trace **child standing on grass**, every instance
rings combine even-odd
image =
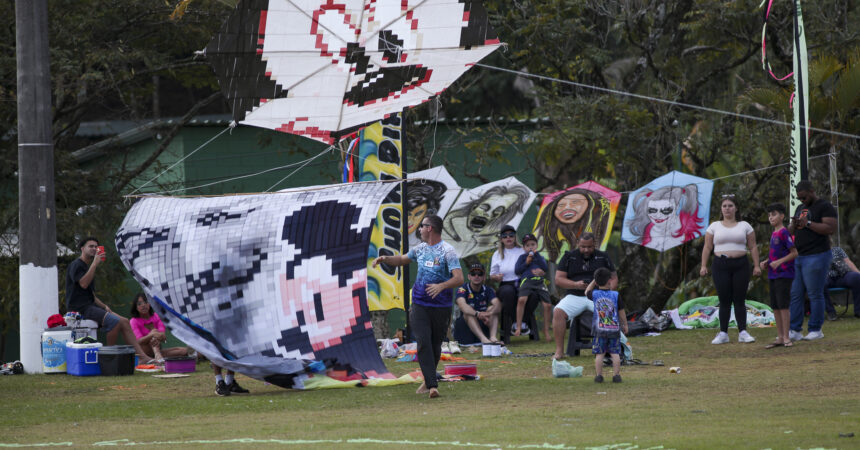
[[[779,346],[793,346],[792,342],[789,337],[790,305],[790,293],[795,273],[794,268],[794,260],[798,254],[791,235],[784,225],[786,210],[783,204],[775,203],[767,206],[768,219],[774,230],[770,239],[770,247],[768,260],[760,263],[762,271],[767,269],[769,281],[770,297],[778,333],[776,340],[764,347],[770,349]]]
[[[622,382],[620,371],[620,355],[621,351],[620,338],[621,330],[626,334],[628,330],[626,316],[622,302],[617,291],[612,290],[609,282],[612,275],[607,268],[598,268],[594,274],[594,278],[587,287],[585,293],[587,298],[594,302],[594,310],[592,327],[593,341],[593,353],[595,357],[595,363],[596,375],[594,379],[595,383],[603,383],[602,372],[604,355],[609,352],[612,362],[614,374],[612,380],[615,384]]]
[[[544,307],[544,334],[549,337],[549,323],[551,319],[552,306],[548,290],[546,286],[546,274],[548,270],[547,262],[537,251],[537,238],[531,234],[525,234],[522,239],[524,253],[518,257],[515,267],[515,273],[520,279],[518,290],[518,299],[516,311],[516,320],[512,334],[519,337],[523,333],[529,333],[522,323],[526,304],[531,293],[537,294]]]
[[[216,383],[216,394],[220,396],[228,396],[232,394],[245,394],[250,392],[238,384],[235,379],[235,373],[230,370],[226,370],[226,377],[222,377],[222,368],[212,363],[211,364],[215,375]]]

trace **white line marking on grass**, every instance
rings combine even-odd
[[[82,445],[103,446],[136,446],[169,445],[230,444],[277,444],[288,445],[339,444],[373,444],[431,446],[500,448],[522,449],[533,448],[546,449],[573,450],[579,448],[557,444],[542,443],[538,444],[514,444],[502,445],[494,443],[478,443],[454,441],[429,441],[389,440],[360,438],[348,439],[322,439],[314,440],[292,439],[272,439],[236,438],[223,440],[176,440],[166,441],[136,442],[125,439],[95,442],[90,444],[76,444],[72,442],[40,443],[23,444],[11,443],[0,443],[0,447],[16,448],[31,447],[66,446]],[[621,443],[592,447],[582,447],[587,450],[639,449],[639,446],[628,443]],[[650,448],[664,448],[660,446]]]

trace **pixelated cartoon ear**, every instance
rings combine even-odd
[[[329,200],[305,206],[284,219],[281,238],[290,242],[297,249],[293,260],[287,263],[287,278],[293,278],[295,267],[316,256],[325,256],[331,260],[333,273],[339,275],[343,284],[353,271],[366,267],[367,246],[371,227],[352,228],[360,221],[361,208],[351,203]]]

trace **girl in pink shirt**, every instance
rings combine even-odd
[[[149,364],[156,363],[163,364],[165,356],[171,357],[193,356],[197,353],[187,347],[160,348],[166,340],[166,329],[159,317],[152,309],[144,293],[138,293],[133,302],[130,314],[132,318],[130,321],[132,329],[141,347],[148,356],[153,359]]]

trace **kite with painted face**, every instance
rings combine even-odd
[[[710,200],[714,182],[704,179],[674,171],[656,179],[645,186],[630,194],[622,235],[622,240],[645,246],[662,252],[703,235],[705,228],[708,224]]]
[[[505,225],[518,226],[527,208],[537,195],[513,176],[499,181],[486,184],[463,192],[445,217],[442,238],[454,247],[461,258],[492,249],[497,242],[499,230]]]
[[[596,246],[601,250],[606,250],[617,210],[620,203],[621,194],[594,181],[588,181],[564,190],[551,193],[545,196],[542,202],[534,228],[534,233],[538,239],[538,249],[548,261],[557,262],[566,251],[576,247],[580,236],[587,231],[596,235]]]
[[[121,260],[153,300],[153,307],[174,335],[218,365],[283,387],[302,388],[311,371],[327,367],[329,375],[342,380],[366,378],[393,378],[378,356],[366,302],[366,263],[371,225],[381,201],[395,185],[378,183],[308,188],[302,191],[284,191],[272,194],[189,199],[146,198],[133,205],[115,238]]]
[[[462,190],[444,166],[438,166],[409,174],[409,180],[407,184],[408,231],[410,248],[421,243],[419,226],[425,216],[436,215],[444,218]]]

